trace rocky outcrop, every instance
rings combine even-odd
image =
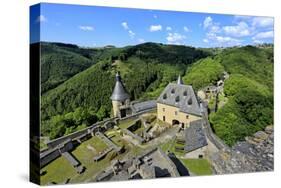
[[[238,144],[234,145],[230,151],[220,151],[214,154],[211,158],[215,170],[218,174],[241,173],[251,172],[272,171],[274,168],[274,149],[273,145],[274,141],[274,133],[273,126],[267,126],[264,131],[260,131],[256,132],[253,136],[245,138],[245,141],[237,143]]]

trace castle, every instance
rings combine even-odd
[[[157,106],[157,118],[162,121],[169,123],[171,126],[176,124],[182,126],[182,128],[188,127],[190,122],[195,121],[201,119],[201,109],[196,96],[193,89],[191,85],[184,85],[180,75],[176,83],[169,83],[160,95],[156,102],[150,105],[150,107]],[[122,118],[131,113],[135,110],[133,106],[149,106],[148,102],[144,102],[135,104],[130,102],[130,97],[124,86],[119,73],[117,73],[115,86],[111,97],[113,109],[113,113],[114,117],[118,117]]]

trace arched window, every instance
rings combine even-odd
[[[186,90],[183,92],[183,96],[187,96],[187,91]]]
[[[173,88],[171,91],[172,95],[173,94],[175,93],[175,89]]]
[[[163,96],[164,101],[166,98],[167,100],[167,96],[166,92]]]

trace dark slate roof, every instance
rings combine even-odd
[[[132,104],[132,109],[135,113],[143,111],[154,108],[156,108],[157,104],[156,105],[156,100],[152,100],[148,101],[140,102]]]
[[[177,84],[184,84],[182,79],[180,75],[178,77]]]
[[[197,121],[193,121],[190,123],[190,127],[185,130],[185,146],[184,148],[186,152],[189,152],[205,146],[207,145],[207,141],[205,135],[202,124],[203,122],[203,120],[195,120]]]
[[[199,116],[201,116],[201,111],[197,98],[191,85],[186,85],[180,84],[170,83],[164,90],[161,94],[157,100],[158,103],[160,103],[172,106],[179,108],[181,112],[183,112]]]
[[[125,88],[122,82],[121,77],[119,73],[117,73],[116,76],[116,81],[114,89],[112,94],[110,98],[112,99],[110,100],[121,101],[125,101],[125,100],[130,98],[130,97]]]

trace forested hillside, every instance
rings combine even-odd
[[[42,60],[48,58],[50,69],[54,69],[57,71],[49,72],[48,76],[49,80],[60,80],[56,78],[63,78],[53,89],[46,87],[42,96],[41,105],[42,115],[41,113],[42,123],[41,130],[43,135],[50,136],[51,139],[64,135],[85,127],[97,121],[110,116],[111,112],[111,103],[110,96],[115,83],[114,79],[116,71],[120,71],[126,87],[131,96],[131,100],[135,100],[156,99],[167,84],[177,78],[178,74],[184,74],[187,67],[198,59],[206,57],[210,54],[191,47],[147,43],[139,45],[122,48],[108,47],[110,48],[83,49],[75,46],[52,43],[47,43],[43,49],[46,54],[42,56]],[[70,63],[61,51],[74,56],[79,56]],[[79,65],[80,70],[73,68],[75,64]],[[66,63],[60,70],[60,63]],[[42,87],[49,82],[51,81],[42,83]],[[49,58],[49,56],[55,57],[55,59]],[[68,75],[70,77],[62,77]]]
[[[225,96],[229,101],[215,113],[214,112],[210,114],[210,121],[215,133],[229,145],[233,145],[236,141],[243,140],[247,136],[261,130],[266,126],[273,123],[273,48],[271,47],[259,48],[251,46],[244,46],[246,47],[224,49],[222,52],[215,56],[201,60],[193,64],[193,66],[188,69],[185,77],[183,78],[186,84],[192,84],[194,88],[198,89],[216,82],[223,71],[229,72],[230,76],[225,82],[224,91]]]
[[[239,140],[243,140],[245,136],[251,135],[257,131],[262,130],[268,125],[273,124],[273,48],[257,48],[248,46],[238,49],[233,49],[227,50],[221,54],[221,63],[225,68],[226,71],[230,73],[230,77],[225,84],[225,93],[229,100],[227,104],[216,113],[211,115],[210,119],[216,134],[222,138],[227,144],[232,145]]]

